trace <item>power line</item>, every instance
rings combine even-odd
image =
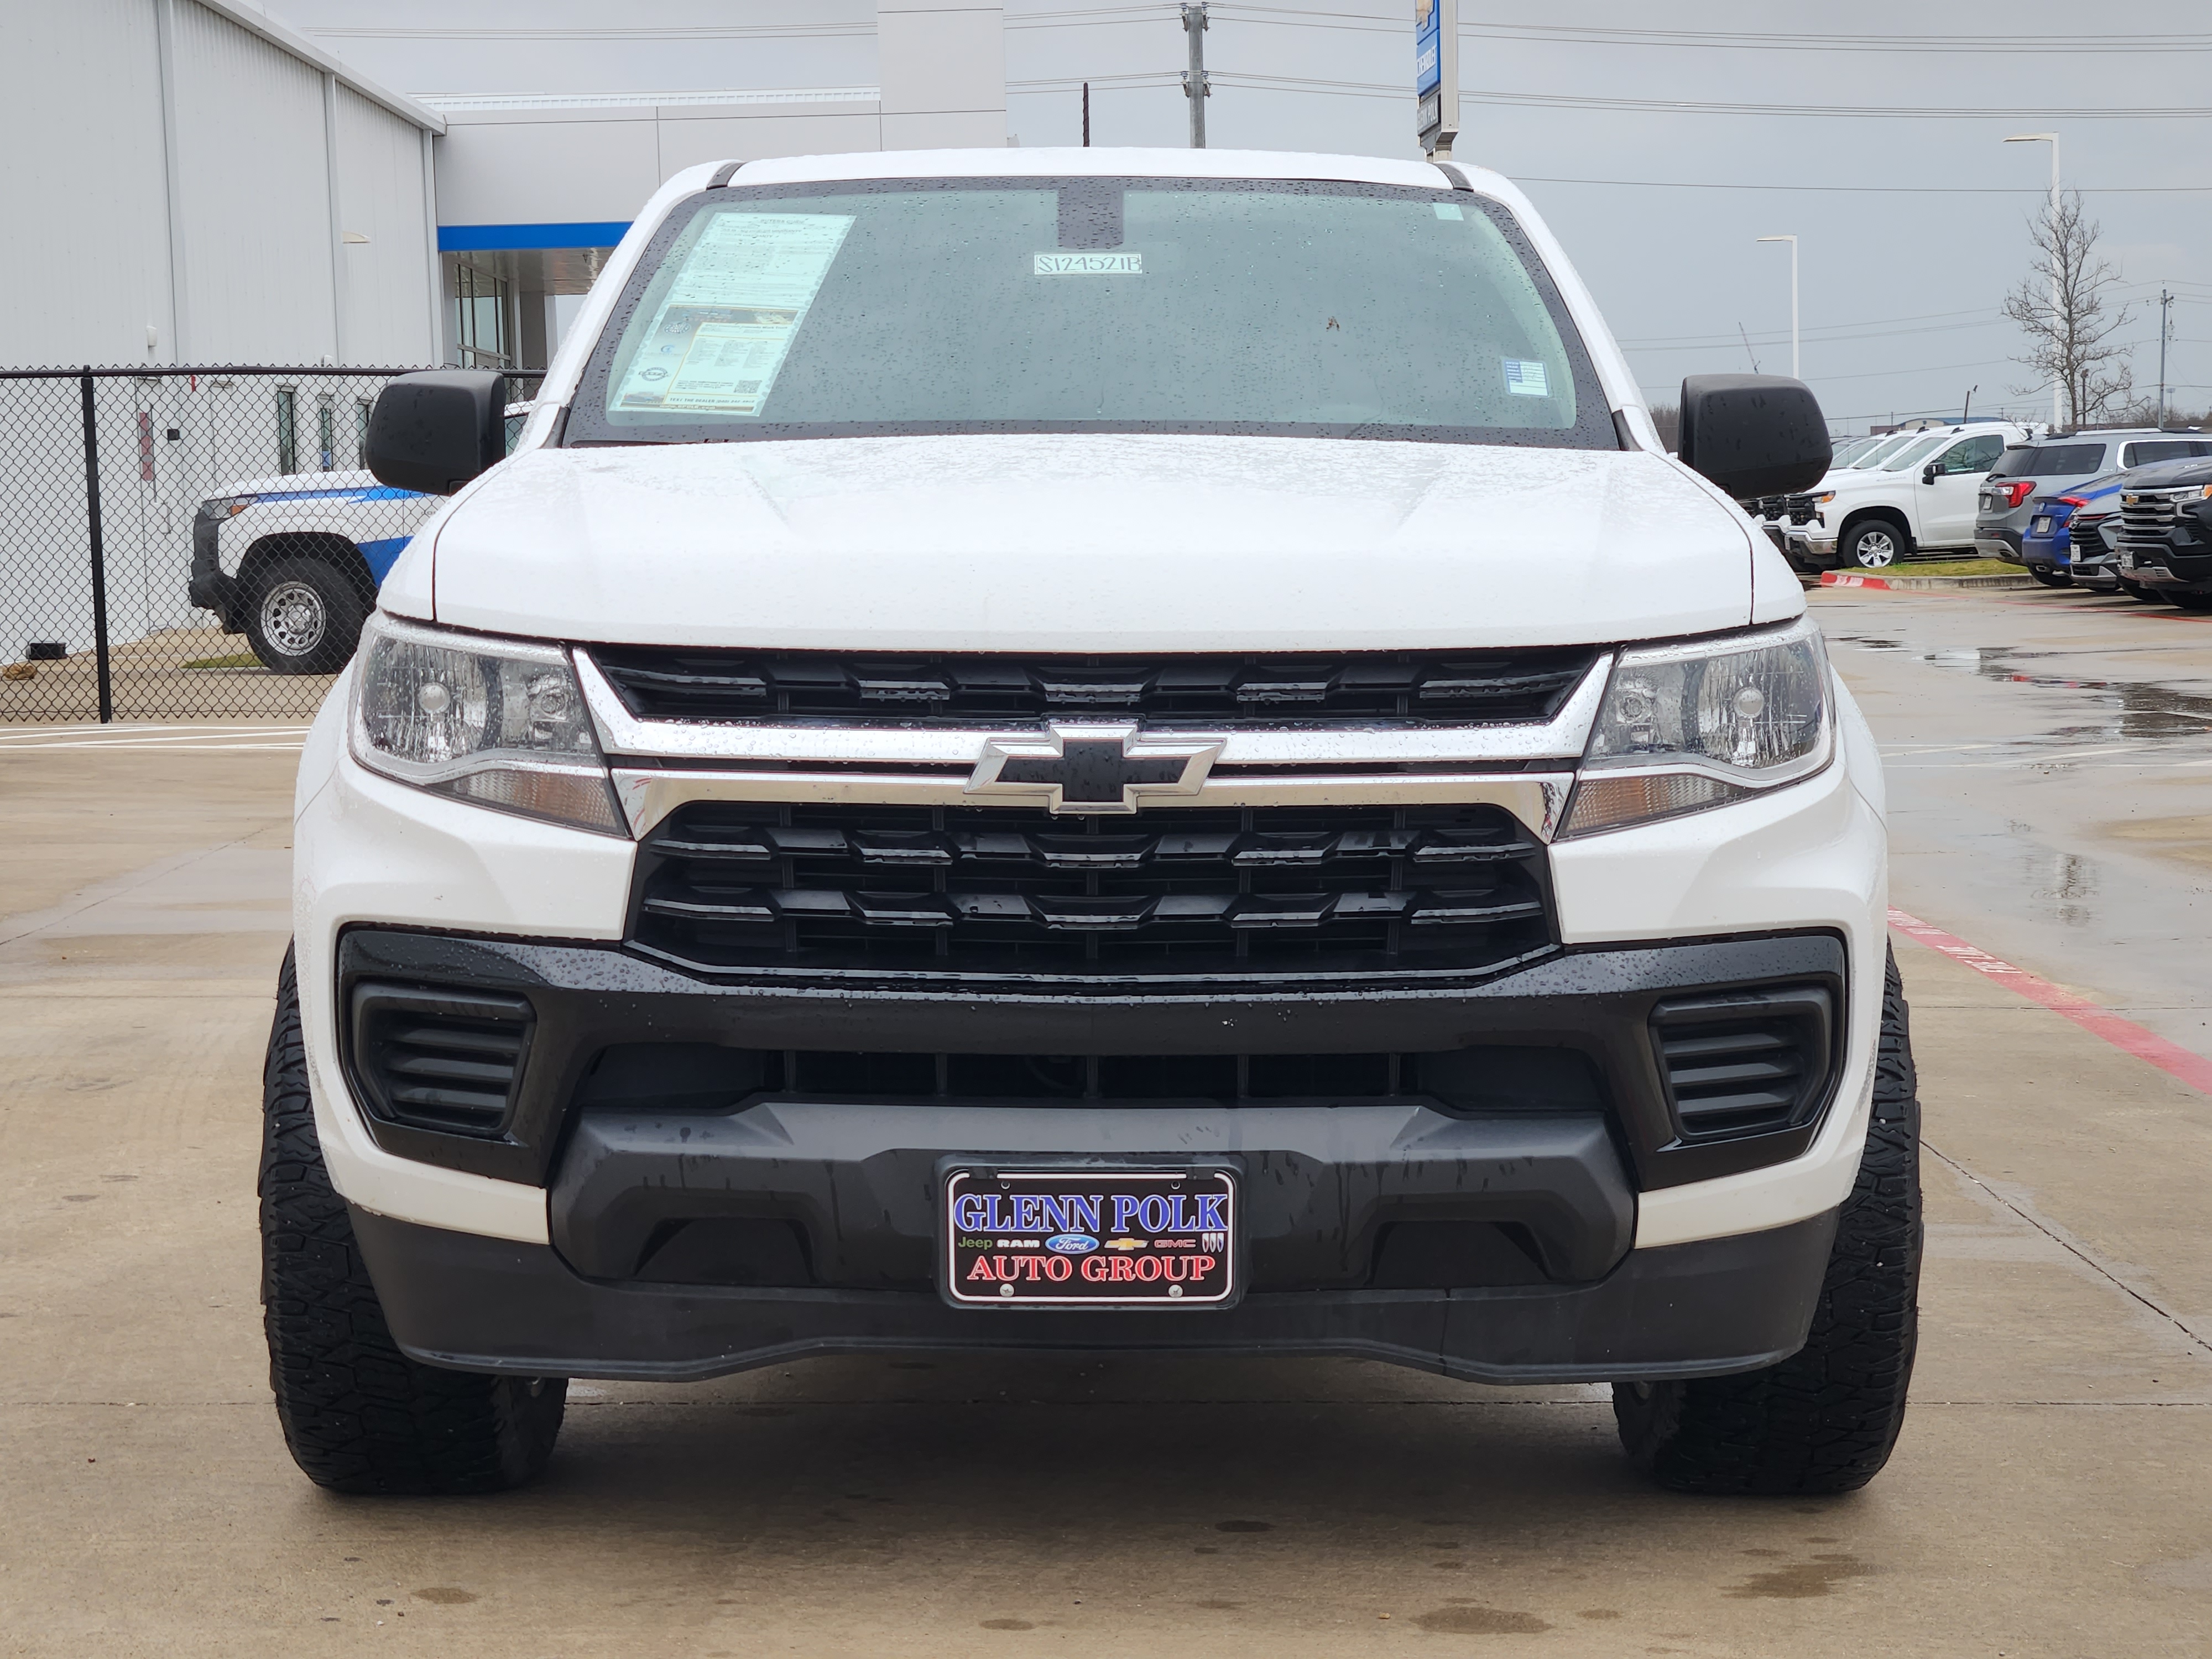
[[[1815,326],[1831,329],[1852,329],[1881,327],[1897,323],[1932,322],[1966,316],[1980,316],[1986,313],[1987,307],[1975,307],[1970,309],[1937,313],[1923,313],[1892,319],[1871,319]],[[1723,336],[1701,336],[1698,337],[1644,337],[1638,343],[1651,344],[1673,343],[1709,343],[1723,340]],[[1817,330],[1809,329],[1804,331],[1808,337]],[[1626,345],[1627,341],[1616,342]]]
[[[1655,188],[1738,191],[1762,190],[1827,193],[1862,193],[1891,196],[1904,194],[2026,195],[2041,198],[2048,196],[2045,186],[1920,186],[1828,185],[1707,181],[1664,181],[1573,178],[1512,173],[1508,176],[1519,184],[1537,183]],[[2212,193],[2212,185],[2154,186],[2067,186],[2069,191],[2078,189],[2083,196],[2130,193]]]
[[[2056,55],[2068,56],[2212,51],[2212,34],[2193,33],[2053,38],[1972,35],[1892,36],[1888,35],[1655,29],[1476,21],[1461,23],[1461,35],[1550,42],[1717,49],[1877,52],[1885,54]],[[1404,35],[1411,33],[1408,22],[1393,15],[1359,12],[1324,11],[1234,0],[1218,0],[1224,12],[1268,14],[1240,21],[1355,29]]]

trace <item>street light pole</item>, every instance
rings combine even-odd
[[[1800,352],[1798,237],[1793,234],[1762,237],[1755,240],[1762,243],[1788,242],[1791,249],[1790,283],[1791,303],[1791,375],[1793,379],[1802,379]]]
[[[2050,219],[2055,238],[2057,230],[2061,204],[2060,136],[2055,132],[2016,135],[2005,138],[2004,143],[2048,142],[2051,147]],[[2063,426],[2063,374],[2054,371],[2052,398],[2052,423],[2055,428]],[[2050,306],[2055,326],[2059,301],[2057,270],[2054,262],[2051,280]],[[2055,262],[2059,256],[2055,249],[2052,257]]]

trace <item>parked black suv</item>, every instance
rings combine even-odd
[[[2122,494],[2118,550],[2121,578],[2138,583],[2188,611],[2212,611],[2212,459],[2195,459],[2141,470]]]

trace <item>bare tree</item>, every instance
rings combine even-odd
[[[2004,313],[2028,335],[2029,355],[2014,359],[2060,385],[2072,426],[2095,422],[2133,398],[2132,372],[2122,346],[2111,343],[2111,337],[2131,319],[2127,305],[2108,311],[2106,291],[2119,281],[2118,273],[2096,253],[2101,226],[2084,219],[2079,191],[2069,192],[2030,226],[2036,253],[2033,276],[2007,297]],[[2027,395],[2033,387],[2014,388],[2015,395]]]

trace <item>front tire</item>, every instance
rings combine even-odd
[[[272,672],[283,674],[320,674],[337,672],[352,655],[368,613],[372,594],[362,592],[360,581],[323,557],[291,556],[270,560],[261,567],[244,597],[244,629],[255,655]]]
[[[1735,1495],[1826,1495],[1856,1490],[1882,1469],[1900,1431],[1917,1344],[1917,1295],[1923,1240],[1918,1164],[1919,1112],[1906,1006],[1893,953],[1887,963],[1877,1067],[1867,1139],[1856,1183],[1841,1210],[1837,1234],[1806,1346],[1789,1358],[1756,1371],[1717,1378],[1616,1384],[1613,1395],[1620,1439],[1633,1463],[1662,1486],[1683,1492]]]
[[[1905,556],[1908,539],[1901,528],[1887,520],[1865,520],[1848,529],[1838,547],[1842,561],[1864,569],[1887,568]]]
[[[2194,612],[2212,611],[2212,592],[2196,592],[2176,589],[2163,595],[2181,609]]]
[[[2166,598],[2163,594],[2142,584],[2119,577],[2117,580],[2119,592],[2134,599],[2146,603],[2161,602]]]
[[[294,955],[287,951],[264,1073],[264,1139],[259,1184],[265,1330],[277,1413],[289,1449],[302,1472],[325,1488],[359,1494],[457,1494],[495,1492],[520,1485],[538,1474],[549,1460],[563,1418],[567,1380],[485,1376],[429,1367],[409,1358],[394,1342],[354,1237],[347,1206],[331,1187],[321,1153],[307,1079]]]

